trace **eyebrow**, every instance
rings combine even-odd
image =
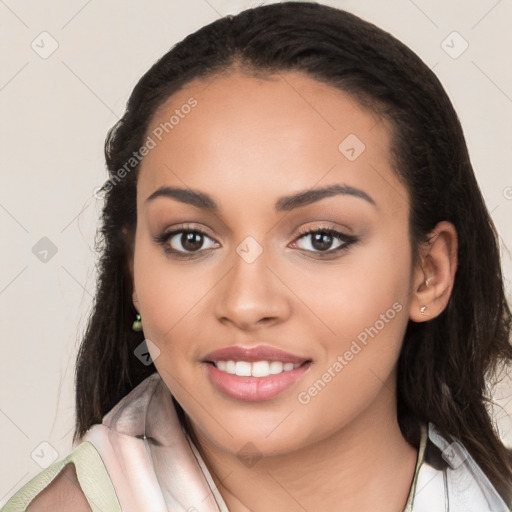
[[[375,202],[372,197],[362,190],[354,187],[343,184],[335,184],[329,186],[302,191],[291,195],[280,197],[275,204],[275,208],[277,212],[290,211],[313,203],[326,198],[338,195],[347,195],[360,198],[377,207]],[[146,204],[159,197],[173,198],[183,203],[213,212],[219,212],[219,207],[212,197],[205,193],[196,190],[167,186],[162,186],[152,193],[146,200]]]

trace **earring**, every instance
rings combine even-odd
[[[425,314],[426,307],[424,304],[420,309],[421,314]]]
[[[142,331],[142,323],[140,314],[136,314],[136,318],[132,325],[132,330],[138,332]]]

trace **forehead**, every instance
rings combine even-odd
[[[154,140],[155,146],[144,158],[140,166],[139,193],[145,198],[158,187],[165,184],[212,190],[218,192],[240,194],[244,190],[276,196],[297,190],[341,182],[370,190],[392,204],[398,194],[405,194],[393,171],[390,159],[390,126],[375,114],[364,109],[349,94],[298,72],[283,72],[264,78],[234,72],[205,80],[197,80],[192,82],[166,100],[155,113],[145,134]]]

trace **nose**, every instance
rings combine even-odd
[[[242,330],[250,330],[283,322],[289,318],[291,311],[291,292],[279,277],[279,273],[273,264],[266,250],[261,253],[253,262],[250,258],[245,258],[243,252],[239,253],[235,251],[232,260],[233,264],[217,288],[217,298],[215,304],[215,314],[220,322],[234,325]]]

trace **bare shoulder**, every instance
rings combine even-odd
[[[62,470],[52,483],[41,492],[37,496],[30,504],[25,512],[45,512],[49,511],[56,512],[91,512],[91,509],[79,484],[74,464],[69,462]]]

